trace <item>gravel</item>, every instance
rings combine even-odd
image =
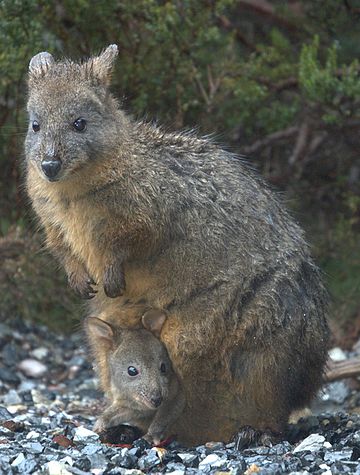
[[[26,322],[15,320],[8,325],[0,324],[0,474],[97,475],[139,475],[143,473],[166,473],[177,475],[201,473],[222,475],[228,472],[235,475],[306,474],[360,474],[360,402],[360,396],[357,388],[351,388],[343,381],[326,386],[314,407],[315,413],[290,426],[285,440],[271,447],[260,447],[237,451],[232,443],[226,444],[215,441],[197,447],[185,448],[174,441],[165,447],[150,447],[142,438],[131,445],[117,445],[101,443],[98,435],[92,431],[93,423],[104,407],[102,395],[97,389],[97,382],[87,357],[81,334],[74,334],[69,337],[53,334],[47,328]],[[342,351],[336,350],[337,357],[342,359],[349,356]]]

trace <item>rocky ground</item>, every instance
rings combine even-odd
[[[141,438],[131,446],[118,446],[101,443],[97,434],[91,431],[93,423],[103,404],[90,363],[87,359],[85,346],[80,332],[69,337],[52,334],[47,328],[21,321],[12,321],[10,325],[0,323],[0,474],[43,474],[56,475],[170,473],[175,475],[201,473],[262,474],[340,474],[351,473],[360,474],[360,415],[360,394],[355,386],[351,387],[342,381],[328,385],[314,406],[314,414],[289,427],[287,440],[273,446],[237,451],[233,445],[214,441],[198,447],[187,449],[173,442],[165,448],[150,448]],[[336,349],[334,357],[340,359],[350,356]],[[345,409],[350,413],[339,412]]]

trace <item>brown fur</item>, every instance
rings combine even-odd
[[[161,336],[185,391],[187,406],[174,431],[187,445],[213,439],[228,440],[240,427],[249,425],[258,430],[282,431],[291,410],[306,405],[319,387],[328,344],[328,329],[325,316],[327,299],[318,270],[311,259],[300,229],[289,216],[275,195],[243,161],[209,141],[189,134],[165,133],[156,126],[134,121],[125,115],[108,89],[110,73],[116,52],[112,45],[101,55],[81,64],[70,62],[55,62],[47,52],[33,58],[30,68],[28,112],[31,118],[25,146],[27,161],[27,189],[35,210],[47,233],[47,244],[67,270],[70,282],[83,297],[94,297],[93,289],[98,292],[91,302],[91,314],[110,322],[117,318],[130,327],[136,325],[135,311],[128,320],[125,310],[141,302],[151,308],[165,309],[168,315]],[[61,161],[61,169],[54,181],[49,181],[41,170],[44,157]],[[82,133],[74,131],[72,123],[79,117],[87,119],[87,129]],[[31,122],[37,119],[41,130],[33,133]],[[105,364],[100,370],[100,377],[106,371]]]

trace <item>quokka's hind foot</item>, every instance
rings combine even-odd
[[[126,425],[118,425],[103,430],[100,434],[99,433],[101,442],[105,443],[114,444],[132,444],[136,440],[143,436],[143,432],[139,428]]]
[[[235,442],[235,448],[240,451],[247,448],[251,447],[260,446],[266,446],[270,447],[274,445],[280,441],[281,437],[279,433],[276,433],[270,430],[258,430],[254,429],[250,426],[244,426],[233,436],[232,441]]]

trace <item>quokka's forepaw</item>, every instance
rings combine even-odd
[[[74,291],[83,299],[91,299],[96,296],[97,291],[92,286],[97,284],[88,276],[80,276],[75,273],[71,273],[68,278],[69,284]]]
[[[126,288],[125,277],[123,270],[118,267],[111,265],[106,269],[104,277],[104,291],[107,297],[114,298],[121,296],[124,292]]]
[[[163,434],[147,432],[142,438],[146,441],[153,446],[155,446],[160,445],[164,438]]]

